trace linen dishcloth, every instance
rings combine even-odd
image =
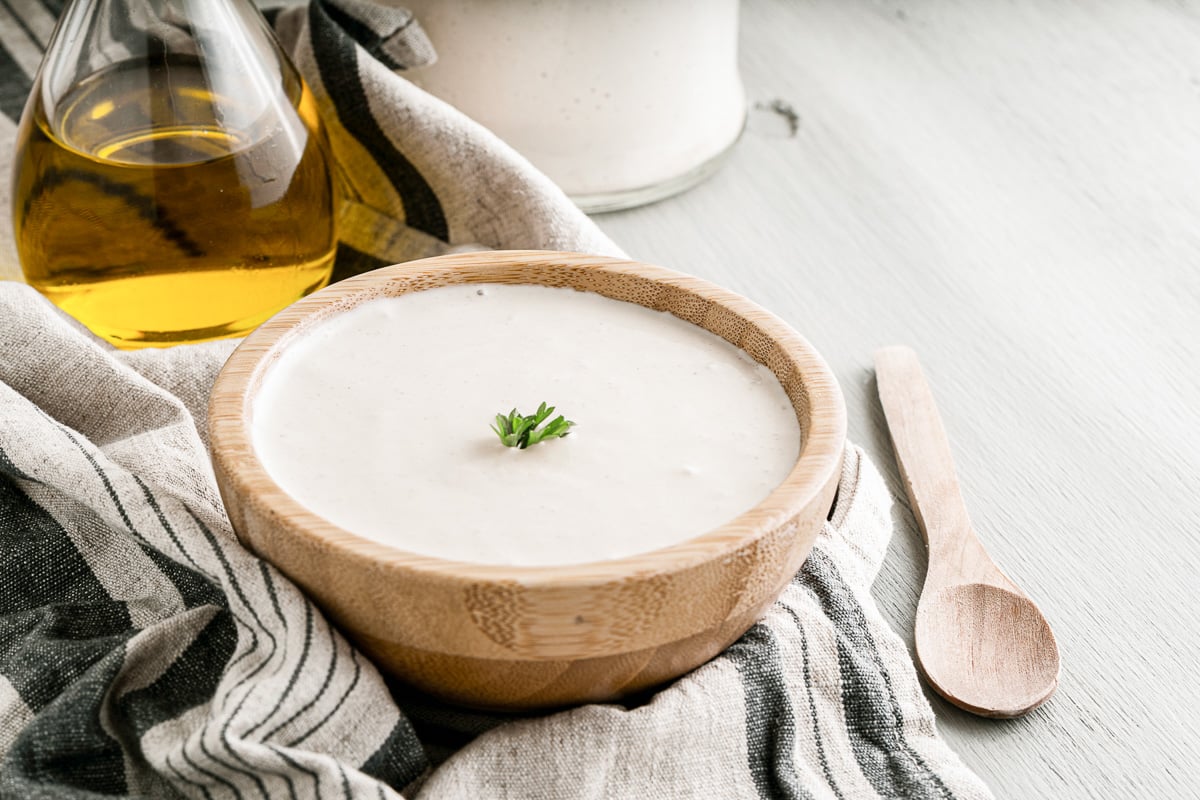
[[[301,797],[641,797],[986,798],[990,793],[941,741],[904,645],[881,618],[869,590],[890,538],[889,491],[863,451],[849,445],[835,508],[804,568],[764,619],[719,657],[658,691],[621,704],[595,704],[547,715],[488,715],[442,705],[385,680],[286,578],[240,546],[223,511],[209,465],[203,420],[211,382],[235,342],[120,353],[96,339],[23,284],[0,281],[0,796]],[[618,251],[550,182],[494,137],[392,72],[429,57],[430,46],[406,12],[347,0],[314,2],[272,15],[273,22],[318,99],[351,197],[337,268],[341,274],[462,246]],[[0,134],[11,143],[13,124],[59,4],[34,0],[4,0],[0,12]]]

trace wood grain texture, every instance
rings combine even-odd
[[[1200,9],[1196,4],[1137,1],[1110,4],[744,0],[740,65],[753,101],[782,101],[799,115],[795,136],[783,116],[759,107],[725,169],[695,190],[655,206],[597,218],[606,232],[636,257],[696,274],[742,293],[780,315],[814,343],[834,368],[847,398],[851,438],[868,449],[894,489],[896,533],[874,589],[883,613],[910,643],[925,563],[924,546],[904,499],[873,382],[872,353],[897,340],[915,347],[932,378],[971,514],[992,556],[1039,604],[1053,625],[1063,657],[1062,680],[1053,700],[1020,720],[979,719],[931,695],[941,734],[1002,798],[1194,797],[1199,780],[1200,703],[1197,575],[1200,571],[1200,149]]]
[[[563,253],[520,251],[457,254],[400,265],[344,281],[290,306],[247,338],[228,361],[211,392],[209,427],[215,474],[231,521],[242,541],[297,582],[379,663],[427,692],[465,704],[493,708],[532,708],[608,699],[661,683],[703,663],[737,638],[776,598],[801,565],[824,522],[838,482],[845,432],[845,413],[840,391],[820,356],[794,330],[743,298],[693,277],[633,262]],[[450,284],[485,282],[567,286],[673,313],[726,339],[772,370],[791,399],[802,434],[799,460],[784,482],[755,507],[726,524],[671,547],[611,561],[559,567],[516,567],[460,563],[406,553],[356,536],[310,513],[274,483],[255,456],[251,442],[255,393],[280,352],[320,321],[365,301]]]
[[[1024,715],[1047,700],[1056,689],[1061,665],[1058,648],[1050,626],[1034,602],[993,562],[974,530],[960,491],[950,446],[934,399],[915,352],[903,345],[879,349],[874,356],[878,392],[905,492],[927,548],[928,565],[917,609],[914,637],[917,660],[927,683],[952,704],[981,716],[1008,718]]]

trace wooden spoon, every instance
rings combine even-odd
[[[961,495],[946,433],[915,353],[908,347],[887,347],[874,353],[878,389],[905,488],[928,549],[928,569],[917,611],[915,633],[917,659],[930,685],[949,702],[981,716],[1008,718],[1022,715],[1046,701],[1057,688],[1060,663],[1057,645],[1049,625],[1034,602],[994,564],[975,534]]]

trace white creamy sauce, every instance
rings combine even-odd
[[[625,557],[694,538],[751,509],[787,476],[799,453],[800,431],[791,404],[771,372],[717,336],[667,314],[567,288],[468,284],[373,300],[323,322],[288,347],[269,372],[253,405],[253,445],[271,478],[308,509],[353,533],[414,553],[470,562],[519,565],[562,565]],[[533,413],[544,400],[577,424],[568,435],[520,450],[503,446],[489,427],[498,412]]]

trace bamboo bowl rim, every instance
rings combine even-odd
[[[211,455],[240,501],[253,500],[275,520],[287,520],[287,534],[308,537],[364,566],[422,573],[424,578],[457,583],[517,582],[525,586],[593,586],[640,575],[676,571],[729,554],[787,521],[810,504],[841,468],[847,415],[838,383],[820,354],[785,322],[741,295],[685,273],[636,261],[555,251],[485,251],[445,255],[383,267],[339,282],[294,303],[260,326],[237,347],[218,375],[210,397],[208,419]],[[763,500],[736,518],[682,542],[617,559],[566,565],[513,566],[459,561],[414,553],[357,535],[310,511],[272,479],[253,450],[252,435],[254,399],[263,380],[286,346],[326,319],[370,300],[452,284],[495,283],[572,286],[567,279],[582,272],[603,274],[615,284],[630,278],[680,290],[749,323],[781,351],[798,375],[807,415],[789,392],[801,429],[801,449],[790,472]],[[564,281],[552,283],[512,277],[521,268],[562,273]],[[737,342],[730,342],[760,363],[765,363]],[[581,289],[613,297],[601,288]],[[787,391],[783,377],[774,374]]]

